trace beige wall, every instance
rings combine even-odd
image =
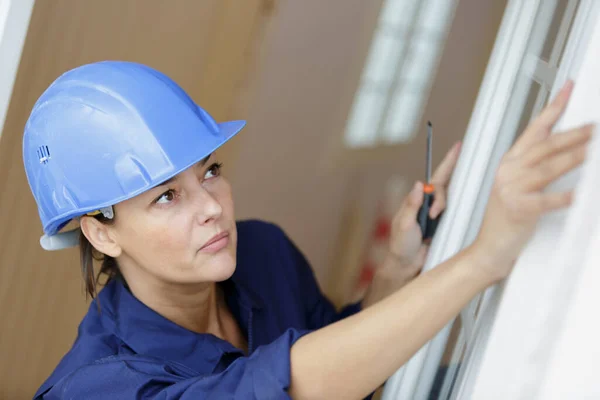
[[[359,208],[369,220],[376,203],[376,198],[388,176],[399,172],[410,180],[423,178],[424,139],[420,137],[410,144],[386,151],[367,154],[357,166],[335,159],[341,138],[332,147],[332,137],[338,139],[355,90],[381,1],[345,0],[282,1],[264,46],[264,66],[258,77],[259,83],[251,102],[248,127],[239,140],[240,152],[237,160],[239,168],[232,172],[239,217],[256,216],[276,221],[286,229],[306,253],[323,285],[327,283],[328,274],[336,264],[335,255],[344,251],[335,248],[344,213],[350,202],[359,199]],[[436,125],[434,158],[439,161],[447,148],[465,132],[475,99],[505,6],[505,0],[460,0],[425,113]]]
[[[277,18],[272,21],[263,50],[263,68],[258,76],[248,115],[249,124],[238,143],[240,147],[237,170],[229,172],[233,182],[237,202],[236,209],[239,217],[261,217],[280,223],[306,252],[321,277],[325,276],[330,251],[336,235],[341,213],[337,203],[347,184],[348,172],[326,175],[319,167],[328,139],[333,133],[330,128],[340,94],[348,83],[347,69],[363,55],[357,54],[356,41],[365,41],[364,20],[367,14],[376,15],[375,3],[359,0],[301,1],[283,0],[279,6]]]

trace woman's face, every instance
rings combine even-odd
[[[235,270],[237,236],[232,195],[230,185],[220,173],[221,166],[211,156],[176,176],[172,179],[134,198],[115,205],[116,221],[109,227],[111,236],[119,248],[118,262],[126,275],[127,269],[133,268],[151,275],[162,281],[173,283],[187,283],[216,282],[228,279]]]

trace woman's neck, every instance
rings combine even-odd
[[[213,282],[194,285],[166,284],[162,282],[148,282],[148,280],[129,279],[125,277],[134,296],[150,308],[169,320],[189,330],[199,333],[213,333],[212,331],[218,330],[220,308],[217,284]],[[142,281],[144,284],[135,284]]]
[[[167,284],[154,279],[128,279],[124,276],[133,295],[147,306],[165,318],[186,329],[198,333],[211,334],[228,342],[246,352],[247,348],[246,341],[230,311],[227,306],[222,288],[215,282],[203,283],[193,285]]]

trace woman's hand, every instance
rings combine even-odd
[[[417,214],[424,200],[423,189],[423,183],[417,182],[404,200],[399,210],[394,216],[392,221],[390,242],[387,256],[382,265],[378,268],[361,305],[365,308],[375,303],[401,288],[418,275],[424,264],[429,247],[429,243],[424,243],[421,230],[417,222]],[[436,186],[435,199],[430,210],[430,218],[436,218],[443,212],[446,206],[446,197],[447,187],[460,153],[460,142],[453,146],[435,172],[432,177],[432,183]]]
[[[394,270],[398,273],[411,278],[417,275],[424,265],[429,247],[429,242],[423,242],[421,229],[417,221],[417,214],[424,201],[423,188],[423,183],[416,182],[402,204],[392,221],[388,260],[384,264],[384,268]],[[460,153],[460,141],[452,147],[434,173],[431,182],[435,187],[435,199],[430,210],[430,218],[435,219],[445,210],[447,188]],[[395,271],[384,271],[392,276]]]
[[[540,216],[548,212],[568,206],[572,200],[573,192],[543,192],[547,186],[565,174],[579,166],[584,161],[588,143],[592,135],[593,125],[588,125],[570,130],[563,133],[551,135],[552,129],[565,109],[572,91],[573,83],[568,81],[557,96],[528,127],[503,158],[499,166],[480,232],[472,247],[489,260],[485,265],[493,281],[501,280],[509,274],[517,257],[533,233]]]

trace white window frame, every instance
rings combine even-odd
[[[468,126],[459,160],[449,187],[448,196],[449,207],[446,211],[432,244],[424,270],[428,270],[454,255],[463,248],[466,237],[472,225],[471,220],[476,211],[480,191],[486,178],[490,160],[499,159],[512,142],[512,138],[505,140],[498,135],[528,41],[531,26],[526,24],[537,11],[537,1],[527,1],[511,0],[507,5],[496,43],[492,52],[489,65],[483,80],[473,114]],[[448,324],[387,382],[384,391],[383,400],[393,400],[401,398],[413,399],[424,398],[423,392],[429,392],[451,329],[452,324]],[[418,381],[421,375],[423,382],[417,390]],[[418,389],[422,397],[415,397]],[[421,372],[425,366],[427,371]]]
[[[555,39],[553,48],[548,63],[531,55],[542,49],[529,48],[526,59],[516,85],[522,86],[516,90],[517,104],[512,104],[508,111],[507,118],[508,124],[498,133],[508,139],[519,133],[515,131],[513,122],[512,127],[510,122],[516,112],[522,112],[522,105],[518,104],[519,98],[523,98],[529,88],[530,79],[541,85],[533,111],[526,110],[532,118],[540,111],[544,103],[550,96],[551,89],[556,87],[557,82],[564,82],[564,73],[574,59],[573,46],[580,41],[582,28],[585,21],[581,21],[582,16],[589,12],[589,5],[577,0],[569,0],[560,24],[559,32]],[[464,385],[469,385],[477,371],[478,359],[481,355],[481,347],[487,338],[484,327],[490,327],[495,317],[495,307],[502,292],[502,288],[494,287],[485,292],[480,300],[462,313],[463,317],[467,310],[471,316],[478,306],[478,317],[475,327],[466,332],[461,332],[458,343],[454,348],[453,360],[461,359],[461,352],[465,351],[462,361],[463,366],[460,370],[451,396],[449,396],[453,378],[456,373],[456,364],[452,365],[451,371],[446,375],[452,379],[446,379],[441,392],[441,398],[448,398],[455,399],[462,398],[459,388]],[[554,10],[558,2],[554,0],[539,2],[535,25],[531,33],[530,41],[535,36],[544,35],[553,19]],[[561,62],[562,76],[557,67],[561,48],[567,38],[569,20],[573,27],[568,38],[570,44],[564,50],[564,54]],[[539,74],[539,67],[528,71],[527,64],[531,65],[532,60],[538,65],[545,64],[544,68],[554,76]],[[479,226],[478,222],[471,230],[467,240],[472,240],[475,236]],[[487,198],[492,182],[492,175],[487,180],[488,188],[481,193]],[[578,14],[580,18],[572,20],[579,2]],[[479,221],[484,209],[472,220]],[[545,41],[537,42],[537,46],[546,45]]]
[[[598,270],[593,266],[598,249],[593,247],[597,240],[598,217],[597,208],[600,192],[596,189],[600,170],[600,143],[595,136],[588,153],[589,158],[581,169],[564,177],[547,190],[553,191],[576,190],[576,197],[572,208],[545,216],[539,223],[537,231],[517,262],[514,271],[498,293],[496,302],[490,302],[493,323],[482,323],[481,338],[471,359],[465,359],[469,369],[459,390],[459,398],[482,398],[496,399],[517,398],[532,399],[597,398],[600,392],[600,385],[593,375],[598,367],[591,364],[600,354],[597,338],[589,335],[599,330],[593,314],[583,314],[593,302],[583,309],[578,308],[584,298],[598,300],[597,288],[600,280],[587,281],[581,277],[585,273],[593,279]],[[576,85],[568,108],[556,127],[555,131],[561,131],[590,122],[600,123],[600,77],[600,2],[593,0],[582,0],[576,21],[552,93],[556,93],[567,77],[575,78]]]
[[[449,205],[432,246],[425,270],[430,269],[455,254],[472,240],[479,227],[485,206],[485,200],[488,196],[495,171],[501,157],[512,144],[514,136],[501,134],[506,112],[510,109],[509,99],[520,89],[525,96],[528,88],[520,88],[518,77],[533,28],[533,23],[540,7],[540,0],[510,0],[507,7],[477,101],[466,135],[461,156],[449,189]],[[408,363],[389,379],[384,390],[383,400],[406,398],[427,399],[453,324],[448,324],[435,338],[424,346]],[[479,295],[462,313],[473,315],[480,299]],[[482,294],[484,303],[498,293],[494,287]],[[494,313],[486,313],[485,318],[479,318],[478,324],[493,323]],[[590,1],[583,0],[578,15],[583,15],[590,10]],[[473,335],[474,327],[462,325],[467,336]],[[445,387],[442,398],[449,396],[449,387]],[[461,368],[461,373],[468,369],[468,363]],[[564,81],[564,76],[557,77],[557,82]],[[565,59],[573,55],[565,53]],[[469,322],[469,318],[463,318],[463,322]],[[469,340],[463,336],[459,340]],[[506,383],[503,377],[499,382]],[[462,396],[452,398],[470,398]],[[572,35],[580,34],[574,31]]]
[[[18,69],[35,0],[0,0],[0,107],[0,137],[1,137]]]

